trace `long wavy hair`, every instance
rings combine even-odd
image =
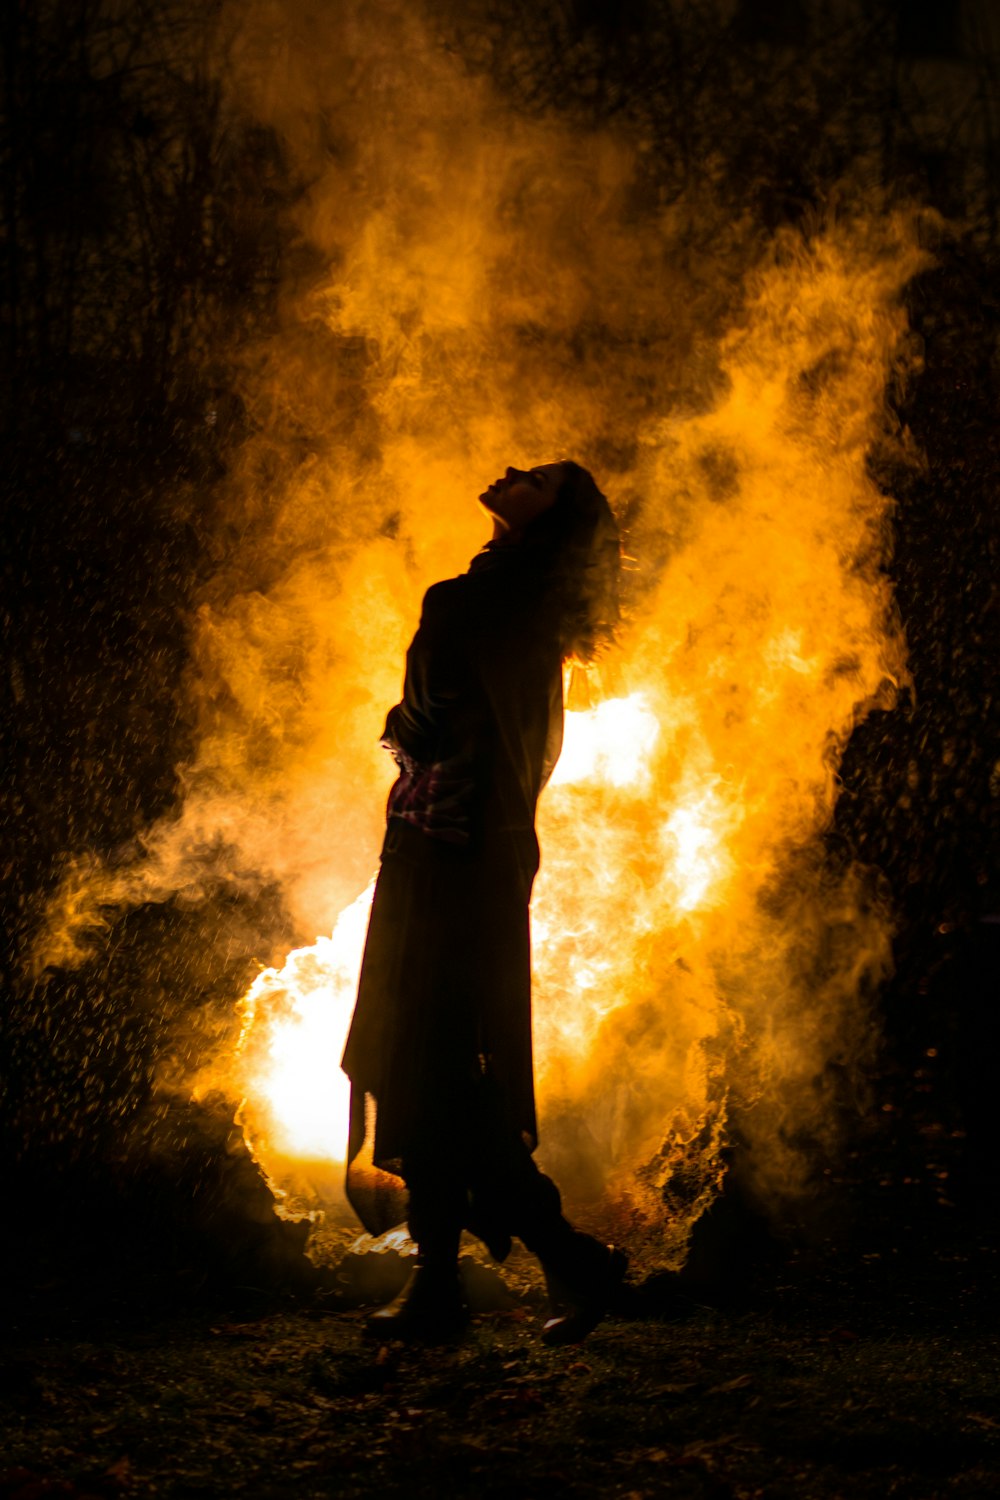
[[[553,504],[528,526],[523,541],[541,559],[549,583],[549,598],[563,658],[589,664],[614,637],[619,618],[619,580],[621,549],[618,527],[608,502],[589,472],[576,462],[565,461],[566,473]]]

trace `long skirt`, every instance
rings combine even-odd
[[[500,1130],[517,1134],[532,1149],[537,1138],[531,1047],[529,900],[539,852],[533,831],[488,831],[477,849],[439,842],[399,819],[392,819],[387,831],[360,976],[358,998],[342,1064],[353,1085],[348,1170],[348,1196],[369,1232],[380,1233],[403,1218],[402,1175],[404,1161],[448,1151],[467,1125],[468,1100],[477,1096],[477,1079],[488,1078]]]

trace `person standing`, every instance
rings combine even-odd
[[[346,1193],[366,1228],[377,1235],[401,1221],[403,1208],[418,1253],[415,1272],[400,1297],[368,1318],[369,1331],[384,1337],[434,1341],[455,1338],[467,1320],[458,1274],[458,1246],[463,1227],[481,1239],[498,1261],[506,1257],[514,1235],[542,1261],[552,1304],[542,1335],[546,1343],[577,1342],[599,1322],[627,1268],[626,1254],[574,1228],[563,1215],[559,1190],[533,1161],[537,1132],[532,1065],[529,901],[540,858],[535,825],[536,802],[557,761],[563,736],[563,662],[588,661],[615,630],[620,542],[611,509],[590,474],[575,462],[561,461],[523,470],[511,467],[478,497],[493,524],[493,537],[464,574],[429,588],[407,657],[402,701],[388,713],[382,739],[400,771],[389,795],[386,831],[353,1016],[342,1064],[352,1086]]]

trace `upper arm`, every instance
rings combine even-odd
[[[431,587],[424,597],[420,623],[411,651],[413,666],[420,692],[427,700],[429,706],[455,699],[462,691],[468,671],[468,635],[463,625],[464,613],[462,591],[456,586],[461,580],[450,580]]]

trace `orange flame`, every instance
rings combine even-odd
[[[724,348],[727,394],[705,415],[658,423],[645,436],[642,481],[676,521],[677,534],[619,650],[614,672],[622,690],[567,716],[564,753],[538,811],[543,860],[533,902],[535,1041],[543,1159],[572,1197],[628,1204],[652,1263],[676,1264],[691,1224],[719,1182],[728,1113],[736,1102],[761,1191],[794,1194],[805,1176],[787,1124],[821,1138],[830,1121],[821,1081],[828,1066],[855,1066],[870,1032],[865,997],[888,965],[888,929],[857,871],[832,872],[809,849],[833,812],[836,755],[859,716],[892,702],[893,684],[905,679],[904,651],[881,562],[887,501],[868,477],[864,455],[878,422],[883,384],[903,323],[892,296],[920,256],[900,241],[889,255],[848,249],[830,240],[762,275],[743,329]],[[346,908],[333,935],[260,976],[249,995],[238,1063],[244,1122],[263,1163],[278,1181],[330,1180],[343,1157],[347,1111],[333,1076],[351,1010],[369,893]],[[641,563],[646,537],[662,553],[662,521],[646,508],[629,540]]]
[[[251,116],[279,141],[298,191],[273,335],[236,344],[247,433],[213,502],[214,573],[193,622],[187,700],[193,747],[180,804],[145,833],[134,864],[75,861],[54,893],[32,955],[35,968],[77,960],[113,906],[277,887],[297,933],[335,932],[261,975],[246,999],[239,1053],[217,1058],[200,1081],[242,1097],[245,1128],[274,1182],[303,1193],[336,1193],[344,1135],[337,1066],[355,978],[390,766],[376,742],[426,587],[462,568],[483,537],[471,496],[506,464],[573,456],[590,465],[627,521],[636,597],[610,689],[568,720],[564,757],[539,809],[543,863],[534,898],[534,1014],[542,1157],[571,1198],[628,1205],[649,1265],[677,1263],[689,1227],[719,1183],[721,1145],[735,1109],[757,1188],[772,1197],[799,1193],[808,1178],[801,1138],[821,1140],[836,1127],[839,1079],[857,1079],[872,1044],[871,993],[889,964],[889,923],[859,871],[827,867],[818,840],[834,809],[838,755],[856,721],[890,703],[907,667],[885,567],[891,504],[866,467],[871,444],[885,438],[884,391],[907,353],[900,289],[925,263],[912,223],[870,211],[767,244],[761,224],[733,217],[708,160],[679,198],[658,204],[653,143],[525,107],[452,52],[418,5],[247,3],[226,60],[235,120]]]

